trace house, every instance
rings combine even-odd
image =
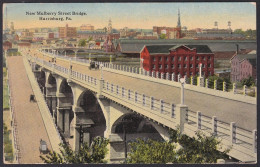
[[[3,50],[6,51],[11,48],[12,48],[12,43],[10,41],[7,41],[3,42]]]
[[[171,74],[174,73],[176,77],[179,73],[182,77],[185,76],[189,77],[192,76],[199,75],[199,64],[202,63],[202,74],[206,77],[211,76],[209,75],[214,75],[214,54],[207,45],[145,45],[141,51],[140,54],[141,61],[141,65],[145,71],[153,71],[163,73],[167,73]]]
[[[230,61],[231,61],[231,81],[234,82],[240,81],[245,78],[249,78],[250,76],[256,79],[256,60],[257,54],[253,52],[252,53],[244,54],[237,54],[232,57]]]

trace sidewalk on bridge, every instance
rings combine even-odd
[[[59,137],[58,132],[52,118],[48,108],[40,90],[37,84],[38,84],[36,80],[28,62],[24,56],[23,59],[26,71],[34,93],[35,97],[36,97],[40,112],[50,141],[53,151],[60,152],[59,147],[60,149],[59,145],[61,142],[60,135]]]

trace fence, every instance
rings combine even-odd
[[[13,139],[12,143],[13,143],[14,154],[14,158],[17,162],[19,165],[19,160],[21,157],[20,149],[19,144],[18,136],[17,125],[15,111],[15,107],[13,105],[13,93],[10,88],[10,85],[12,85],[12,81],[10,79],[10,73],[7,71],[8,80],[7,78],[8,85],[7,83],[8,87],[9,101],[9,107],[11,114],[11,124],[12,130],[11,128]],[[6,69],[10,69],[8,67],[8,63],[6,60],[6,67],[8,68]]]

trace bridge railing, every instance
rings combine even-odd
[[[148,96],[144,94],[139,93],[139,92],[128,89],[125,89],[124,87],[107,82],[104,82],[103,85],[103,90],[107,92],[123,99],[126,100],[133,102],[149,110],[154,111],[161,114],[162,115],[166,115],[170,118],[174,118],[174,113],[176,105],[172,103],[173,104],[167,103],[161,99],[156,99],[153,97]]]
[[[216,116],[210,117],[203,115],[202,115],[200,111],[195,112],[190,110],[188,110],[187,119],[186,119],[188,124],[191,125],[197,128],[191,128],[191,130],[201,130],[206,131],[211,134],[213,134],[225,141],[230,143],[230,145],[237,144],[241,147],[248,150],[251,150],[252,153],[256,153],[257,149],[257,144],[256,135],[257,131],[256,130],[250,131],[237,126],[235,122],[227,123],[220,120],[218,120]],[[187,128],[189,128],[188,125]]]
[[[225,141],[225,145],[238,145],[240,149],[242,149],[252,155],[252,154],[256,153],[257,144],[256,135],[256,130],[251,131],[238,127],[234,122],[228,123],[218,120],[216,116],[210,117],[201,114],[201,112],[196,112],[188,110],[186,117],[186,124],[189,125],[184,127],[188,129],[193,132],[200,130],[209,134],[214,134],[218,138],[223,141]],[[167,116],[169,118],[174,122],[176,120],[175,113],[175,105],[164,102],[164,100],[160,99],[155,99],[154,97],[150,97],[144,94],[139,93],[132,90],[126,89],[124,87],[107,82],[104,82],[103,86],[103,90],[108,93],[115,95],[121,99],[127,100],[135,103],[143,107],[152,112],[158,113],[163,116]],[[233,149],[238,149],[237,147]]]
[[[42,60],[37,58],[33,58],[35,61],[39,63],[44,65],[45,66],[50,68],[48,69],[54,69],[66,75],[70,75],[72,79],[75,79],[80,81],[84,83],[91,84],[89,85],[96,86],[97,84],[97,78],[92,77],[87,75],[73,70],[69,70],[69,69],[59,65],[57,65],[53,63]]]
[[[196,83],[197,83],[197,78],[192,77],[188,78],[185,76],[180,76],[180,74],[176,76],[174,74],[155,72],[157,71],[147,71],[141,68],[123,65],[118,65],[110,63],[94,61],[91,61],[99,65],[103,64],[105,70],[106,68],[128,73],[133,73],[142,75],[159,79],[168,80],[176,82],[179,82],[179,79],[182,77],[186,78],[187,84],[198,86]],[[215,83],[209,83],[207,79],[206,78],[204,85],[205,88],[217,90],[218,87],[221,87],[221,90],[228,92],[234,93],[240,95],[249,95],[253,97],[256,97],[256,87],[253,89],[248,88],[243,86],[243,89],[239,89],[233,85],[233,88],[230,88],[231,86],[224,82],[222,83],[216,82],[216,86],[212,88],[208,86],[211,84],[212,85]],[[47,52],[43,52],[48,55],[52,56],[70,60],[88,64],[90,63],[90,61],[86,59],[82,59],[74,57],[68,57],[60,55],[54,54]],[[207,84],[205,83],[208,82]]]

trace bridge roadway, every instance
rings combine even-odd
[[[40,139],[45,140],[49,149],[52,150],[49,138],[39,109],[37,103],[31,102],[29,100],[30,95],[33,94],[33,91],[24,66],[23,61],[23,56],[13,56],[11,57],[7,57],[8,65],[8,69],[11,93],[11,97],[13,102],[13,106],[14,110],[13,110],[16,122],[17,134],[16,138],[17,138],[18,147],[20,148],[20,153],[21,157],[19,159],[19,164],[27,164],[42,163],[42,161],[39,156],[40,156],[39,145],[40,147]]]
[[[189,110],[196,111],[201,111],[202,114],[211,117],[216,115],[217,119],[227,123],[235,122],[237,126],[247,130],[251,130],[256,129],[256,104],[252,104],[248,103],[225,98],[219,97],[212,95],[189,90],[185,89],[185,104],[188,106]],[[142,79],[132,77],[109,71],[103,70],[103,77],[105,81],[111,83],[125,87],[127,89],[135,90],[139,93],[144,94],[148,96],[152,96],[156,99],[163,99],[164,101],[169,103],[180,104],[180,88],[171,86],[158,82],[154,82]],[[101,70],[91,70],[83,63],[79,63],[71,60],[72,70],[97,78],[101,78]],[[35,51],[31,51],[33,56],[34,55],[39,58],[47,61],[51,61],[52,57],[46,54],[43,57],[41,52]],[[56,64],[70,69],[70,62],[64,59],[56,58]]]

